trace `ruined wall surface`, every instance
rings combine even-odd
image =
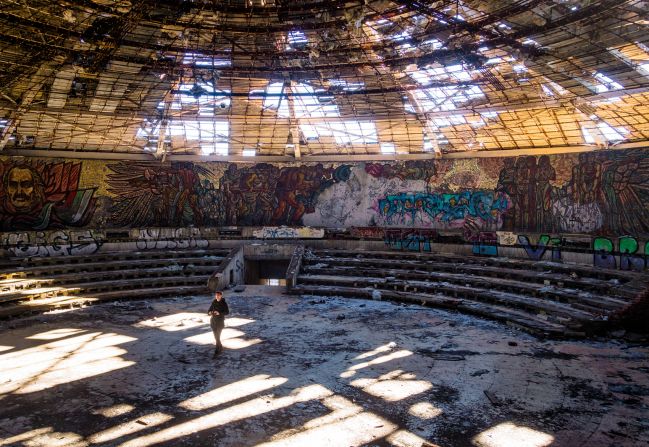
[[[515,234],[580,234],[611,237],[649,235],[649,151],[604,151],[578,154],[534,157],[415,161],[396,163],[304,164],[233,164],[221,163],[102,161],[0,158],[0,231],[7,233],[31,231],[167,227],[174,228],[188,227],[304,225],[333,228],[368,227],[455,230],[469,234],[484,232],[511,232]]]

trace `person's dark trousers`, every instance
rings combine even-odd
[[[224,327],[224,316],[218,315],[220,316],[212,316],[210,320],[210,325],[213,332],[216,343],[215,353],[219,353],[222,349],[222,345],[220,339],[221,333]]]

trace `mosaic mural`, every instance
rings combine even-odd
[[[3,231],[12,230],[40,230],[70,227],[81,227],[87,225],[94,213],[96,200],[94,188],[83,189],[78,186],[82,169],[82,163],[60,162],[13,162],[0,160],[0,176],[2,183],[0,190],[0,227]]]
[[[341,228],[362,227],[455,230],[464,235],[499,232],[517,234],[581,234],[610,237],[649,235],[649,152],[641,150],[626,151],[603,151],[568,155],[456,160],[418,160],[395,163],[316,164],[257,164],[128,162],[70,161],[0,159],[0,215],[2,231],[35,231],[70,227],[111,228],[247,226],[302,226]]]

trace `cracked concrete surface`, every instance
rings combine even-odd
[[[279,288],[249,286],[243,294],[226,293],[232,311],[223,334],[225,353],[212,360],[213,340],[205,313],[210,299],[207,295],[184,298],[107,303],[87,308],[0,323],[0,445],[23,446],[181,446],[418,446],[637,446],[649,443],[649,347],[616,341],[543,341],[496,323],[440,310],[376,301],[282,295]]]

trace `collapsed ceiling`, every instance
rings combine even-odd
[[[208,156],[279,156],[298,157],[371,154],[398,156],[422,154],[432,156],[469,152],[533,149],[539,152],[580,147],[645,146],[649,136],[649,1],[630,0],[375,0],[132,0],[2,0],[0,14],[0,150],[10,154],[15,149],[146,155],[157,158],[180,155]]]

